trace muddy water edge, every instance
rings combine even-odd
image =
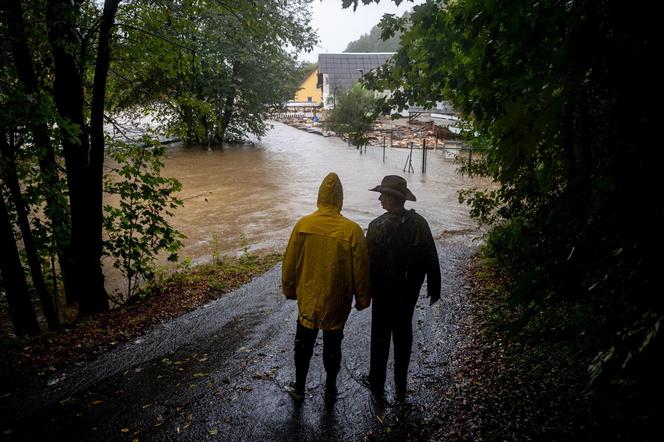
[[[435,238],[455,232],[474,230],[477,225],[468,217],[468,208],[458,203],[458,191],[464,188],[488,186],[487,180],[459,176],[455,162],[445,158],[442,151],[428,150],[426,173],[422,173],[422,150],[414,150],[412,158],[413,173],[403,172],[409,153],[407,149],[387,148],[383,163],[383,147],[371,145],[364,154],[336,137],[324,137],[275,122],[265,137],[248,145],[218,146],[198,146],[170,145],[162,175],[177,178],[183,185],[178,196],[185,202],[171,220],[172,226],[187,236],[179,257],[195,264],[207,262],[215,255],[238,255],[244,252],[282,251],[286,244],[290,230],[298,218],[315,210],[318,185],[328,172],[338,173],[344,187],[344,205],[342,214],[358,223],[365,230],[372,219],[383,213],[376,193],[367,190],[379,184],[384,175],[393,174],[404,176],[418,201],[406,204],[427,218]],[[107,259],[104,263],[107,291],[123,291],[123,280]],[[172,271],[177,265],[168,265],[163,257],[156,264]]]

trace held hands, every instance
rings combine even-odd
[[[365,300],[367,301],[361,300],[356,300],[355,307],[357,311],[360,311],[367,308],[370,304],[370,300]]]
[[[291,300],[296,300],[297,298],[295,287],[282,282],[282,291],[286,299]]]

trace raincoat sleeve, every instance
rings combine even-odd
[[[430,299],[431,297],[431,303],[433,303],[440,299],[441,289],[441,281],[440,266],[435,243],[430,229],[427,223],[425,221],[424,228],[424,236],[426,243],[427,253],[426,264],[427,286],[427,294]]]
[[[353,247],[353,289],[355,296],[355,305],[357,310],[361,310],[365,308],[369,307],[371,301],[370,288],[369,261],[367,244],[362,230],[358,228]]]
[[[291,234],[284,257],[282,267],[282,291],[285,297],[293,300],[297,299],[296,288],[296,270],[298,251],[300,246],[299,241],[299,221],[295,226]]]

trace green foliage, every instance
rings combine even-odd
[[[479,169],[498,183],[498,189],[469,191],[460,196],[471,204],[471,215],[494,226],[487,239],[490,253],[515,273],[517,298],[535,312],[548,298],[591,299],[603,316],[605,331],[598,334],[593,348],[613,348],[609,372],[615,373],[648,358],[636,350],[652,340],[650,332],[662,316],[662,297],[645,295],[657,291],[655,258],[663,248],[664,210],[657,192],[662,153],[654,136],[654,101],[645,99],[657,85],[651,60],[658,50],[654,19],[637,8],[625,8],[608,0],[563,2],[553,0],[504,2],[479,0],[429,1],[415,7],[407,20],[388,17],[380,23],[385,36],[402,30],[401,46],[390,63],[368,78],[367,85],[376,90],[392,90],[392,95],[380,101],[381,108],[405,108],[412,105],[430,106],[441,100],[450,100],[471,126],[476,142],[485,148]]]
[[[498,195],[498,191],[492,191],[473,189],[464,189],[459,192],[459,202],[468,204],[470,207],[470,215],[482,223],[487,224],[495,224],[498,216],[496,213],[499,206]]]
[[[104,223],[107,238],[104,242],[105,254],[112,257],[114,267],[120,270],[127,279],[127,288],[126,299],[131,299],[134,295],[138,284],[154,275],[153,263],[157,255],[162,251],[168,252],[168,261],[178,261],[177,252],[182,245],[181,240],[184,236],[172,228],[167,219],[182,202],[175,195],[182,187],[175,178],[165,178],[160,176],[164,148],[146,137],[144,146],[116,143],[109,152],[109,156],[118,164],[111,171],[118,176],[107,175],[105,186],[106,193],[119,197],[118,206],[106,205]]]
[[[173,1],[158,3],[142,0],[95,2],[27,2],[23,0],[0,1],[0,135],[14,145],[21,188],[25,191],[39,251],[51,269],[61,269],[68,302],[78,302],[83,314],[107,309],[100,268],[101,250],[103,148],[102,121],[121,111],[140,117],[148,116],[162,124],[162,129],[191,142],[216,142],[245,139],[249,134],[262,135],[267,129],[266,119],[272,106],[279,106],[289,98],[297,86],[295,53],[314,47],[317,38],[310,26],[310,0],[252,2],[202,1]],[[106,63],[105,43],[110,43],[110,68]],[[59,266],[54,265],[54,254],[58,255]]]
[[[58,246],[62,247],[69,242],[70,227],[69,210],[67,201],[68,193],[63,173],[59,173],[51,181],[39,168],[39,161],[43,160],[46,154],[46,146],[39,145],[34,138],[33,126],[43,124],[48,130],[49,140],[56,145],[55,151],[59,157],[62,153],[60,147],[57,143],[58,132],[53,129],[54,125],[62,123],[58,117],[52,97],[44,91],[28,95],[21,84],[11,78],[15,74],[9,66],[4,65],[0,67],[0,105],[4,109],[0,116],[0,132],[11,139],[14,147],[14,165],[17,175],[23,186],[23,196],[30,212],[35,215],[31,217],[38,248],[42,253],[50,256]],[[0,158],[0,169],[7,166]],[[58,203],[47,205],[49,199]],[[47,217],[37,216],[43,212]],[[63,164],[58,164],[64,170]]]
[[[338,134],[347,136],[353,145],[360,149],[368,144],[368,133],[371,129],[377,117],[375,112],[376,100],[374,93],[367,90],[358,83],[350,89],[335,97],[335,106],[329,113],[325,123],[328,129]]]
[[[180,270],[185,273],[189,271],[192,267],[193,263],[192,258],[189,256],[185,256],[182,260],[179,265]]]
[[[55,135],[50,129],[57,119],[54,103],[49,95],[40,91],[26,92],[24,85],[13,78],[16,74],[10,66],[4,65],[0,70],[0,105],[3,109],[0,119],[0,141],[3,145],[3,155],[0,155],[0,174],[9,187],[10,177],[15,175],[19,182],[21,198],[28,216],[27,220],[33,260],[30,269],[30,277],[26,279],[34,287],[40,287],[44,295],[50,285],[48,299],[56,299],[59,294],[59,283],[62,279],[60,269],[56,262],[70,242],[70,222],[66,184],[63,176],[55,169],[51,176],[38,166],[45,160],[47,146],[41,145],[35,138],[34,126],[45,127],[45,135],[49,140]],[[12,218],[15,214],[13,200],[7,198]],[[22,244],[19,248],[23,257],[30,256]],[[42,285],[40,281],[45,280],[39,273],[48,277]],[[16,226],[19,222],[17,218],[12,221]],[[16,240],[23,242],[23,237]]]
[[[118,21],[122,36],[117,49],[118,63],[113,67],[111,99],[116,110],[142,108],[162,119],[165,129],[191,143],[220,143],[226,141],[241,141],[251,134],[263,136],[268,127],[265,122],[272,108],[281,106],[293,95],[302,74],[294,55],[302,49],[311,49],[316,42],[315,34],[308,24],[310,12],[307,0],[286,2],[270,1],[257,3],[253,2],[184,2],[155,7],[150,3],[130,3],[121,8]]]

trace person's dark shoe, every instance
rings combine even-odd
[[[333,403],[336,399],[338,393],[336,383],[336,375],[329,376],[329,373],[326,379],[325,390],[325,400],[329,403]]]
[[[368,375],[362,375],[359,379],[359,383],[366,388],[370,390],[371,394],[377,399],[383,400],[384,394],[384,388],[376,385],[371,380]]]
[[[284,389],[294,400],[298,402],[302,402],[304,399],[304,389],[302,388],[298,388],[294,382],[285,386]]]

